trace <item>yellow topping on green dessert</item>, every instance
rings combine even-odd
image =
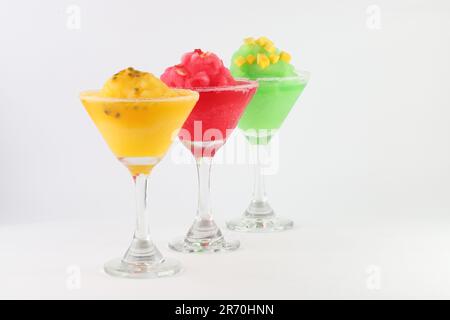
[[[294,67],[290,64],[291,58],[290,54],[277,48],[271,40],[266,37],[261,37],[256,39],[251,37],[244,39],[244,43],[235,54],[234,52],[230,69],[234,77],[241,77],[253,79],[261,77],[284,77],[296,75]]]

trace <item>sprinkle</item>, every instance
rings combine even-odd
[[[280,53],[280,59],[285,62],[288,63],[290,63],[291,59],[291,55],[288,53],[283,51],[283,52]]]
[[[246,59],[247,63],[251,65],[252,64],[255,62],[256,58],[254,55],[250,54],[249,54]]]
[[[258,54],[257,57],[257,64],[263,69],[267,68],[270,64],[270,61],[266,54]]]
[[[240,56],[236,58],[235,61],[234,61],[237,66],[240,67],[245,64],[246,60],[243,56]]]
[[[272,64],[276,64],[279,60],[280,59],[280,55],[275,54],[271,54],[269,57],[270,60]]]

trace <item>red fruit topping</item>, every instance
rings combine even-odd
[[[161,80],[170,86],[175,87],[192,88],[209,87],[233,85],[235,81],[228,69],[224,65],[221,59],[215,54],[211,52],[204,52],[200,49],[195,49],[194,51],[187,53],[182,56],[181,63],[173,67],[168,68],[161,77]]]
[[[187,76],[188,72],[185,70],[183,66],[178,65],[175,67],[175,71],[178,75],[183,76]]]
[[[189,83],[190,87],[195,88],[204,87],[208,87],[210,83],[210,78],[206,72],[198,72],[198,73],[194,75],[191,79],[187,80],[187,83]]]

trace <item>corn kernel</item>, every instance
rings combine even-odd
[[[240,67],[245,64],[246,60],[243,56],[240,56],[236,58],[235,61],[234,61],[237,66]]]
[[[269,57],[270,60],[272,64],[276,64],[279,60],[280,59],[280,55],[275,54],[271,54]]]
[[[267,44],[272,44],[272,42],[266,37],[261,37],[256,40],[257,44],[263,47]]]
[[[263,69],[267,68],[270,64],[270,60],[269,59],[265,54],[258,54],[257,57],[257,64]]]
[[[255,44],[255,39],[253,37],[249,37],[244,39],[244,43],[248,45]]]
[[[283,51],[282,53],[281,51],[280,58],[281,60],[287,63],[290,63],[291,59],[291,55],[288,53]]]
[[[275,46],[272,44],[266,44],[265,47],[264,47],[266,51],[270,53],[274,53],[276,50]]]
[[[250,54],[249,54],[246,59],[247,63],[249,64],[253,64],[255,62],[256,58],[254,55]]]

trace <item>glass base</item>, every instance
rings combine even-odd
[[[189,241],[184,238],[182,239],[178,239],[169,243],[169,248],[175,251],[185,253],[211,253],[231,251],[237,250],[240,246],[239,240],[228,240],[228,241],[223,238],[213,241],[200,241],[202,240],[194,241]]]
[[[153,263],[128,263],[119,258],[106,263],[104,267],[105,272],[110,275],[116,277],[137,279],[156,278],[163,277],[172,276],[178,273],[182,270],[181,265],[177,260],[171,259],[164,259],[159,262]]]
[[[196,219],[185,237],[181,239],[178,239],[169,243],[169,248],[175,251],[185,253],[211,253],[237,250],[240,246],[240,242],[237,240],[226,240],[220,229],[218,227],[214,220],[210,219]]]
[[[293,228],[294,222],[288,219],[279,218],[275,216],[264,217],[260,217],[250,216],[244,215],[243,217],[227,222],[227,228],[234,231],[243,232],[253,232],[257,233],[272,232],[276,232],[288,230]]]

